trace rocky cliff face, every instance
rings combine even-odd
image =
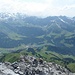
[[[2,63],[0,63],[0,75],[75,75],[74,73],[72,73],[65,68],[57,64],[50,62],[43,61],[43,59],[39,58],[40,59],[36,59],[35,57],[30,56],[26,55],[28,56],[21,56],[19,61],[12,63],[8,62]]]

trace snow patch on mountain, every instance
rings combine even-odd
[[[62,18],[58,17],[60,21],[61,21],[68,24],[68,22],[64,21]]]

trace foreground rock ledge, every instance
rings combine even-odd
[[[20,60],[16,62],[12,63],[8,62],[2,63],[1,61],[0,66],[0,75],[75,75],[75,73],[72,73],[65,68],[57,64],[50,62],[43,61],[43,59],[39,58],[38,60],[34,57],[26,55],[28,56],[25,56],[21,55]]]

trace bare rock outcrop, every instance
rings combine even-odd
[[[42,61],[44,60],[40,58],[38,59],[37,59],[34,57],[28,55],[26,56],[21,56],[20,60],[16,62],[12,63],[7,62],[3,63],[0,63],[0,75],[75,75],[74,73],[72,73],[65,68],[57,64],[50,62]]]

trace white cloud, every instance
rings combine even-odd
[[[24,1],[25,0],[0,0],[0,12],[7,12],[14,13],[18,12],[27,14],[28,15],[44,16],[61,15],[74,16],[75,11],[75,7],[74,2],[75,4],[74,0],[68,0],[70,1],[64,0],[60,1],[62,0],[40,0],[42,1],[38,0],[39,1],[35,0],[31,1],[33,0],[26,1],[28,0]]]
[[[18,12],[32,14],[30,13],[35,13],[44,11],[46,9],[46,5],[41,3],[29,2],[21,2],[13,0],[1,0],[0,3],[0,12],[11,12],[9,13],[16,12],[14,13]]]

